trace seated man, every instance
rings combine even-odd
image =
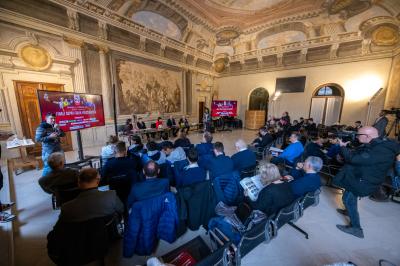
[[[273,142],[273,137],[269,132],[270,129],[264,127],[259,130],[259,137],[254,140],[250,145],[251,146],[255,148],[263,148]]]
[[[167,142],[163,144],[163,150],[162,150],[165,154],[167,156],[166,159],[170,164],[172,164],[177,161],[185,160],[186,159],[186,155],[185,152],[182,147],[174,147],[172,143],[171,142]]]
[[[157,178],[160,170],[158,164],[153,161],[149,161],[144,165],[143,169],[143,173],[145,177],[145,180],[134,185],[132,188],[128,198],[127,203],[128,208],[130,208],[134,202],[161,195],[169,191],[169,180],[165,178]]]
[[[158,151],[159,149],[161,152],[163,144],[167,142],[170,142],[169,137],[169,136],[168,132],[165,131],[161,133],[160,137],[161,139],[159,143],[157,143],[158,147]]]
[[[300,134],[296,133],[292,133],[289,139],[290,143],[290,145],[284,149],[282,153],[277,157],[272,157],[271,162],[275,164],[286,163],[293,165],[294,161],[302,154],[304,150],[303,146],[299,140],[301,136]]]
[[[182,131],[180,131],[177,138],[174,143],[174,147],[181,147],[185,149],[185,148],[189,148],[191,147],[191,143],[189,139],[188,137],[187,139],[186,133]]]
[[[179,129],[176,124],[175,118],[171,115],[170,115],[169,119],[167,121],[167,127],[171,129],[172,134],[175,138],[177,135],[177,131],[178,133]]]
[[[294,179],[290,184],[293,194],[297,198],[302,196],[308,192],[312,192],[320,188],[321,184],[320,177],[318,173],[321,170],[323,163],[321,158],[313,156],[309,156],[304,163],[298,163],[295,168],[291,170],[291,175]]]
[[[70,185],[71,188],[78,186],[78,176],[79,172],[75,169],[69,168],[64,168],[64,163],[65,161],[64,154],[59,152],[55,152],[50,155],[48,159],[48,164],[51,168],[51,172],[45,176],[41,177],[38,182],[41,187],[45,192],[50,194],[54,193],[57,187],[65,187]]]
[[[155,141],[151,141],[146,144],[147,152],[146,154],[143,154],[142,159],[142,164],[146,164],[148,161],[152,160],[156,162],[158,164],[164,164],[166,161],[166,155],[163,151],[159,151],[158,148],[157,143],[153,142]],[[168,141],[164,142],[167,143],[171,143]]]
[[[115,149],[116,153],[115,158],[109,159],[103,168],[102,174],[102,178],[105,182],[103,183],[108,183],[109,178],[122,175],[126,175],[130,180],[132,185],[138,181],[138,175],[136,171],[138,162],[134,159],[127,156],[126,144],[122,140],[116,144]]]
[[[206,171],[202,168],[199,167],[197,163],[198,159],[198,154],[196,149],[192,148],[188,151],[188,156],[189,165],[184,168],[181,174],[177,177],[176,178],[176,186],[179,187],[188,185],[206,180]]]
[[[250,151],[247,147],[246,143],[241,139],[240,139],[236,141],[235,146],[235,147],[238,152],[231,156],[234,165],[234,169],[240,171],[256,166],[256,157],[254,152]]]
[[[326,162],[326,158],[327,159],[325,154],[322,150],[323,146],[323,139],[315,135],[311,137],[311,142],[310,142],[306,145],[304,149],[303,158],[306,158],[310,156],[315,156],[320,158],[324,161],[322,162]]]
[[[214,150],[215,158],[211,159],[209,163],[210,178],[212,179],[221,175],[228,174],[234,171],[234,167],[232,159],[224,154],[224,148],[223,143],[217,141],[214,145]]]
[[[78,187],[81,189],[81,193],[74,199],[65,203],[61,207],[61,212],[59,217],[59,221],[66,222],[80,222],[96,218],[108,216],[112,215],[116,213],[123,215],[124,207],[114,190],[104,191],[98,191],[98,185],[100,181],[100,177],[96,169],[92,168],[85,168],[80,171],[78,178]]]
[[[207,131],[203,134],[202,142],[196,145],[196,149],[198,153],[199,160],[198,161],[199,166],[205,169],[208,169],[209,161],[214,157],[213,146],[213,142],[212,144],[213,137],[211,133]]]

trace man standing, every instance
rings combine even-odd
[[[350,217],[350,225],[337,225],[337,229],[360,238],[364,237],[363,231],[360,224],[360,220],[357,205],[358,197],[364,197],[373,194],[380,185],[384,182],[387,172],[392,165],[396,155],[400,152],[398,144],[386,139],[379,138],[378,132],[377,128],[365,126],[358,130],[357,138],[362,145],[358,147],[352,152],[346,146],[348,142],[344,143],[340,140],[341,152],[344,158],[345,164],[339,173],[335,177],[333,183],[336,185],[345,189],[342,197],[343,203],[346,209],[337,209],[338,212]]]
[[[42,122],[36,130],[35,138],[36,142],[41,142],[42,146],[42,158],[44,165],[42,176],[46,176],[51,170],[47,162],[48,158],[51,154],[55,152],[59,152],[63,153],[60,138],[65,136],[65,133],[60,129],[58,124],[56,124],[56,117],[54,113],[46,113],[46,120]]]
[[[388,118],[385,116],[386,114],[384,110],[380,110],[382,111],[379,114],[379,116],[375,121],[373,125],[373,127],[377,129],[378,131],[379,137],[384,137],[386,133],[385,130],[388,123]]]

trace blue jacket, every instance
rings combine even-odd
[[[124,233],[123,252],[123,257],[131,257],[135,254],[143,256],[148,255],[154,252],[159,239],[162,239],[170,243],[176,240],[176,231],[178,224],[178,216],[175,196],[170,192],[164,194],[134,203],[130,211],[128,223]]]
[[[147,179],[144,181],[137,183],[132,186],[131,191],[128,198],[127,203],[128,209],[132,206],[134,202],[144,200],[153,197],[161,195],[166,193],[169,192],[169,180],[165,178],[154,178],[150,179]]]
[[[321,182],[320,177],[318,173],[304,173],[304,171],[293,168],[291,172],[291,174],[294,178],[294,180],[289,183],[291,187],[293,193],[296,198],[300,197],[307,193],[308,192],[312,192],[320,188],[321,186]]]
[[[295,159],[299,157],[303,153],[304,149],[303,144],[302,146],[301,142],[297,141],[298,142],[292,143],[287,147],[284,150],[278,157],[284,159],[285,159],[291,163],[293,163]]]
[[[42,122],[36,130],[35,139],[36,142],[40,142],[42,145],[42,154],[50,154],[54,152],[62,151],[62,149],[60,141],[60,137],[64,137],[65,133],[60,129],[54,129],[52,125],[46,122]],[[57,132],[59,137],[55,138],[49,138],[49,137],[53,132]]]
[[[335,158],[340,152],[340,145],[338,144],[332,144],[329,148],[327,154],[327,156],[331,158]]]
[[[243,198],[243,190],[240,184],[240,175],[236,170],[227,174],[222,175],[218,176],[212,181],[215,193],[216,193],[217,202],[221,201],[230,206],[236,206]]]
[[[214,154],[213,149],[213,144],[211,143],[199,143],[201,144],[197,144],[196,147],[195,147],[198,153],[199,157],[203,156],[204,155],[209,154],[213,155]]]
[[[206,171],[202,168],[197,165],[198,166],[186,166],[183,170],[179,176],[176,176],[176,186],[179,187],[186,186],[188,185],[206,180]]]
[[[231,159],[232,159],[234,165],[234,169],[238,171],[241,171],[245,169],[256,165],[256,157],[255,153],[248,149],[244,149],[246,150],[240,151],[238,152],[233,155],[232,155]]]
[[[210,178],[212,179],[218,176],[231,173],[234,169],[233,162],[231,158],[225,155],[221,155],[217,156],[211,160],[210,159],[208,169],[210,172]]]

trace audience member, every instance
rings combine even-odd
[[[189,162],[189,165],[184,168],[181,174],[181,175],[176,178],[176,187],[180,187],[188,185],[206,180],[206,171],[198,165],[197,160],[198,162],[198,153],[196,149],[195,148],[191,148],[188,152],[187,158]]]
[[[65,187],[69,186],[70,188],[77,187],[78,183],[78,176],[79,172],[77,170],[70,168],[65,168],[64,165],[65,159],[63,153],[59,152],[55,152],[50,155],[48,159],[48,163],[51,170],[47,175],[40,178],[38,182],[42,189],[47,193],[51,194],[55,192],[58,187]]]
[[[255,167],[256,165],[256,158],[255,153],[246,148],[248,147],[247,146],[243,139],[240,139],[235,142],[235,147],[237,151],[231,158],[233,162],[234,168],[236,170],[240,172],[241,171],[247,169],[251,167]]]
[[[139,116],[137,123],[137,127],[142,130],[142,129],[146,129],[147,128],[145,122],[141,120],[143,119],[140,117]]]
[[[158,150],[160,150],[161,152],[163,144],[167,142],[170,142],[169,137],[169,136],[168,132],[165,131],[161,133],[160,137],[161,139],[159,143],[158,144]]]
[[[289,112],[284,112],[282,115],[281,119],[280,120],[281,125],[285,128],[288,128],[286,127],[290,126],[290,117],[288,113]]]
[[[263,148],[273,142],[273,138],[271,134],[269,133],[269,129],[267,129],[264,127],[259,129],[259,137],[254,140],[250,145],[251,146],[255,148]]]
[[[317,127],[313,120],[313,118],[309,118],[308,120],[307,118],[307,123],[304,125],[305,129],[309,132],[308,133],[312,132],[316,132],[317,131]]]
[[[177,138],[174,143],[174,147],[190,148],[191,147],[191,143],[189,139],[187,137],[185,132],[184,131],[180,131]]]
[[[109,159],[103,168],[102,175],[103,180],[104,178],[104,183],[108,183],[108,180],[113,177],[124,175],[131,181],[131,184],[138,182],[138,178],[137,173],[138,166],[137,165],[139,162],[134,159],[127,156],[126,144],[122,140],[115,145],[116,154],[115,158]]]
[[[128,149],[128,155],[130,155],[132,157],[140,157],[143,152],[144,147],[141,140],[140,136],[137,135],[133,135],[131,138],[131,144]]]
[[[345,165],[335,177],[333,184],[345,189],[342,198],[346,210],[338,209],[339,213],[350,216],[350,225],[337,225],[337,229],[360,238],[364,237],[363,231],[361,227],[359,215],[357,207],[358,198],[368,196],[374,193],[384,181],[387,173],[393,163],[395,156],[400,152],[398,144],[389,140],[380,138],[378,130],[374,127],[369,127],[365,126],[358,130],[357,138],[362,145],[352,151],[345,146],[349,143],[343,143],[340,139],[341,153],[344,157]]]
[[[292,133],[290,136],[289,140],[291,144],[287,147],[284,150],[278,157],[273,157],[271,161],[271,162],[275,164],[286,163],[292,165],[296,162],[294,161],[299,158],[302,154],[304,150],[303,146],[299,140],[300,136],[300,134],[296,133]]]
[[[161,117],[158,117],[156,123],[156,129],[162,129],[163,127],[163,121]]]
[[[147,152],[148,153],[143,154],[142,157],[142,163],[145,164],[149,161],[151,160],[156,162],[156,163],[160,165],[165,163],[166,161],[166,155],[163,151],[159,151],[158,148],[158,144],[153,141],[151,141],[146,144]],[[170,143],[172,146],[172,143],[168,141],[165,143]]]
[[[301,125],[297,120],[293,120],[293,122],[288,128],[288,133],[298,132],[300,129]]]
[[[118,142],[119,141],[117,136],[113,135],[110,135],[106,144],[106,146],[103,146],[101,151],[102,165],[103,167],[109,159],[115,157],[115,146]]]
[[[173,135],[175,138],[177,135],[177,133],[179,130],[177,127],[175,119],[171,114],[169,118],[167,121],[167,127],[170,128]]]
[[[305,122],[304,118],[302,117],[300,117],[299,120],[299,125],[302,126],[303,126],[303,125]]]
[[[171,142],[167,142],[165,143],[164,143],[162,148],[164,153],[167,155],[166,160],[171,164],[172,164],[177,161],[185,160],[186,159],[186,155],[185,152],[182,147],[174,147],[174,146]]]
[[[165,178],[157,178],[160,170],[158,164],[153,161],[149,161],[144,165],[143,169],[143,173],[145,177],[145,180],[136,184],[132,186],[131,191],[128,198],[127,203],[128,208],[130,208],[134,202],[142,200],[161,195],[169,191],[169,180]]]
[[[385,136],[386,134],[386,128],[388,124],[388,119],[386,116],[386,112],[383,110],[381,110],[380,114],[379,112],[379,117],[377,118],[372,126],[378,130],[378,134],[381,138]]]
[[[215,155],[215,158],[211,159],[209,163],[209,172],[211,179],[212,179],[221,175],[228,174],[235,170],[234,169],[234,168],[232,159],[224,154],[224,148],[223,143],[219,142],[215,142],[213,150]]]
[[[82,192],[74,199],[65,203],[61,207],[61,212],[59,217],[59,221],[66,222],[80,222],[96,218],[109,216],[116,213],[122,215],[124,207],[114,190],[104,191],[99,191],[98,186],[100,179],[99,175],[96,169],[92,168],[85,168],[80,171],[78,179],[78,185]]]
[[[259,193],[256,201],[252,201],[246,197],[246,202],[250,205],[252,209],[260,210],[268,216],[276,213],[282,208],[290,204],[294,201],[294,197],[289,183],[280,181],[281,177],[278,167],[275,165],[264,161],[259,164],[259,172],[260,180],[264,187]],[[248,192],[245,190],[245,194],[247,197]]]
[[[291,171],[291,176],[295,179],[289,183],[292,190],[294,196],[297,198],[302,196],[309,192],[312,192],[320,188],[321,184],[320,177],[318,173],[321,169],[323,164],[322,158],[314,156],[310,156],[306,158],[305,163],[297,163],[296,167]]]
[[[303,156],[301,157],[306,158],[307,158],[310,156],[315,156],[320,158],[324,161],[322,162],[326,162],[326,156],[322,149],[323,149],[323,139],[320,137],[315,135],[310,138],[311,140],[304,148]]]
[[[202,156],[205,155],[213,155],[213,142],[212,144],[213,137],[211,133],[207,131],[203,133],[202,142],[196,145],[196,149],[200,158]]]

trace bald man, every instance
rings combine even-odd
[[[380,138],[377,128],[366,126],[359,129],[357,135],[358,140],[362,145],[351,151],[346,147],[348,142],[339,141],[345,164],[341,170],[334,178],[334,184],[345,189],[342,198],[343,203],[346,209],[337,209],[338,212],[349,217],[350,221],[350,225],[337,225],[337,229],[360,238],[364,237],[363,231],[360,224],[360,220],[357,205],[358,198],[368,196],[374,193],[379,186],[384,182],[386,174],[393,164],[396,154],[398,154],[400,149],[398,144],[389,140]]]

